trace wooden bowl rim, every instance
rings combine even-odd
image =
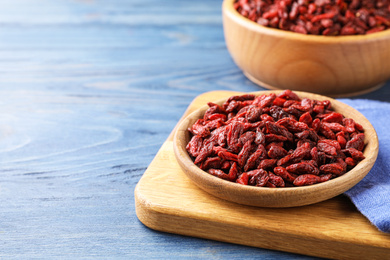
[[[325,182],[307,186],[295,187],[274,188],[266,187],[258,187],[243,185],[218,178],[202,170],[197,166],[193,162],[186,150],[186,146],[189,140],[186,140],[185,135],[189,136],[188,127],[208,109],[207,104],[189,114],[178,126],[175,133],[173,143],[175,155],[181,167],[185,169],[185,174],[192,179],[191,176],[202,180],[209,186],[219,187],[225,190],[246,193],[264,198],[268,196],[281,195],[284,197],[309,194],[315,194],[312,192],[335,189],[335,194],[328,198],[339,195],[355,185],[365,177],[371,169],[376,160],[378,152],[378,138],[375,130],[371,123],[360,112],[348,105],[340,101],[322,95],[299,91],[293,91],[300,97],[321,100],[329,100],[338,112],[342,108],[348,108],[349,112],[346,114],[355,114],[359,115],[359,124],[363,125],[365,132],[372,133],[374,138],[366,141],[366,146],[364,152],[366,158],[357,164],[354,168],[343,175]],[[257,95],[274,93],[277,94],[284,90],[271,90],[269,91],[259,91],[250,93]],[[348,188],[340,192],[334,188],[341,185],[346,182],[350,183]],[[226,98],[219,100],[210,102],[221,104],[228,99]],[[195,184],[204,189],[203,185],[195,181]],[[234,95],[247,94],[244,92],[239,92]],[[362,172],[365,167],[367,172]],[[314,203],[321,201],[321,199],[313,202]],[[280,206],[284,208],[289,206]],[[306,203],[305,205],[312,203]]]
[[[287,38],[291,40],[313,42],[313,43],[336,44],[344,43],[349,42],[367,42],[375,40],[376,41],[381,39],[384,40],[390,40],[390,29],[370,34],[362,35],[333,36],[315,35],[307,35],[294,32],[281,30],[260,25],[239,14],[233,6],[234,0],[224,0],[222,4],[222,10],[224,14],[228,16],[238,24],[251,30],[262,34],[282,38]]]

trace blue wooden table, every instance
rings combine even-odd
[[[246,79],[231,59],[224,42],[221,17],[221,0],[164,0],[118,0],[114,1],[74,0],[22,0],[4,1],[0,2],[0,258],[37,259],[69,258],[184,259],[258,258],[263,259],[310,259],[308,257],[158,232],[145,227],[136,217],[134,203],[134,187],[192,100],[201,93],[213,90],[255,91],[263,89]],[[365,98],[390,101],[389,82],[384,87],[372,93],[354,98]]]

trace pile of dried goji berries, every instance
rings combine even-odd
[[[364,131],[361,125],[339,113],[333,111],[329,100],[323,101],[313,100],[306,98],[301,99],[293,91],[286,90],[278,95],[274,94],[257,96],[250,94],[230,97],[223,105],[208,103],[209,107],[202,118],[198,120],[188,129],[192,136],[186,148],[196,165],[213,175],[226,180],[246,185],[276,187],[302,186],[323,182],[342,175],[364,159],[363,150],[365,146],[364,141]]]
[[[384,30],[390,28],[390,0],[237,0],[234,4],[234,8],[242,15],[255,22],[264,26],[306,34],[321,35],[329,35],[333,36],[340,35],[352,35],[367,34]]]

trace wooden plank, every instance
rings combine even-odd
[[[380,232],[362,215],[355,208],[348,198],[341,196],[316,204],[303,207],[280,209],[260,208],[245,206],[218,199],[200,189],[189,180],[181,170],[176,161],[173,151],[171,135],[163,145],[137,185],[135,192],[136,213],[140,221],[150,228],[161,231],[257,247],[328,258],[341,259],[356,259],[362,257],[373,259],[383,259],[390,254],[390,235]],[[212,91],[198,96],[187,109],[185,115],[210,101],[230,96],[236,92],[218,91]]]

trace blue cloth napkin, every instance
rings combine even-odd
[[[348,196],[362,214],[374,225],[382,232],[390,232],[390,103],[368,100],[362,100],[338,99],[341,101],[353,107],[362,113],[371,123],[374,127],[377,133],[379,141],[379,151],[377,159],[373,167],[363,180],[343,194]]]

